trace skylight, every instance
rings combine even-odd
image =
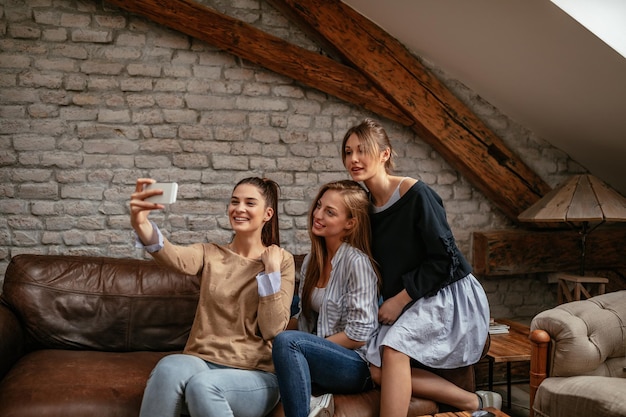
[[[622,0],[550,0],[555,4],[619,53],[626,58],[626,1]]]

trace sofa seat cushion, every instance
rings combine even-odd
[[[0,383],[0,417],[134,417],[138,415],[145,386],[151,371],[159,360],[169,353],[159,352],[109,352],[58,350],[41,350],[26,354],[20,359]]]
[[[535,415],[542,417],[563,417],[582,416],[605,417],[621,417],[626,416],[626,378],[595,376],[573,376],[571,377],[551,377],[544,380],[539,386],[534,403]]]

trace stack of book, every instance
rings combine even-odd
[[[499,334],[508,333],[509,331],[509,326],[508,325],[496,322],[492,317],[490,320],[489,330],[489,334]]]

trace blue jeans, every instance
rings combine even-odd
[[[244,370],[213,364],[192,355],[182,354],[172,354],[160,360],[151,373],[146,386],[141,406],[140,417],[178,417],[183,411],[194,417],[226,417],[230,416],[245,417],[262,417],[269,413],[279,401],[279,390],[276,376],[272,373],[256,370]]]
[[[338,393],[356,393],[371,388],[372,384],[368,364],[360,357],[356,351],[348,349],[315,335],[299,331],[283,331],[275,338],[273,346],[273,359],[277,374],[283,408],[287,417],[307,417],[309,413],[310,401],[312,386],[325,392]]]

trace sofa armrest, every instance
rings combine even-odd
[[[15,363],[25,352],[24,330],[17,316],[4,304],[0,301],[0,379],[2,379]]]
[[[542,381],[547,377],[548,355],[548,349],[551,338],[549,334],[545,331],[540,329],[532,331],[529,337],[531,342],[530,380],[530,417],[534,417],[533,403],[538,388]]]

